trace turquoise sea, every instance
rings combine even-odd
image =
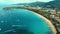
[[[44,19],[35,14],[31,11],[23,9],[13,9],[11,10],[7,10],[9,11],[4,10],[0,10],[0,34],[52,34],[52,30],[51,29],[45,20],[42,20]]]

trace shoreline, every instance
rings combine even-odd
[[[50,20],[39,14],[32,11],[32,12],[40,17],[46,21],[51,29],[53,34],[56,34],[57,33],[56,29]]]
[[[57,33],[56,29],[50,20],[46,18],[42,15],[30,10],[31,12],[37,15],[46,21],[49,26],[51,29],[53,34],[56,34]]]

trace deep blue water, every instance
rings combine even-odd
[[[42,19],[42,18],[28,10],[22,9],[14,9],[12,10],[7,10],[9,11],[4,10],[0,10],[0,34],[52,34],[51,28],[49,26],[46,22],[46,21]]]

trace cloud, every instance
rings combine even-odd
[[[33,2],[37,1],[44,2],[53,1],[51,0],[0,0],[0,3],[7,4],[18,3],[24,3]]]

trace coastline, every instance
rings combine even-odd
[[[37,15],[45,20],[46,20],[46,21],[50,27],[52,31],[53,34],[56,34],[57,32],[54,26],[50,20],[41,15],[37,13],[33,12],[33,13]]]
[[[50,20],[46,18],[42,15],[35,12],[31,10],[30,9],[31,12],[37,15],[43,19],[44,19],[51,29],[53,34],[56,34],[57,33],[56,29]]]

